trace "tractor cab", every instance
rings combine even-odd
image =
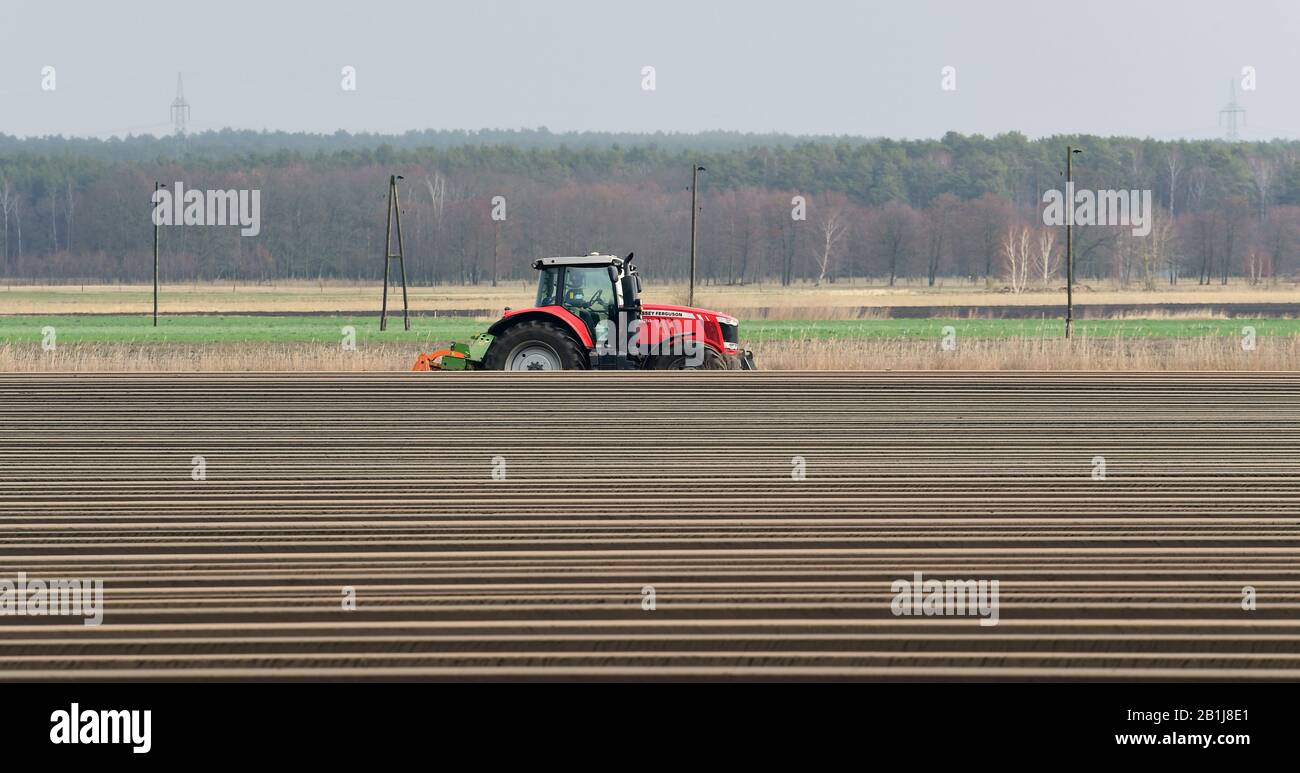
[[[532,265],[539,273],[535,308],[559,306],[581,321],[593,342],[608,341],[618,325],[629,325],[640,316],[640,279],[629,255],[626,260],[616,256],[593,253],[582,257],[561,257],[538,259]]]

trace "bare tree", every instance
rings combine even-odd
[[[983,258],[983,276],[987,278],[992,276],[993,264],[999,250],[999,235],[1011,219],[1010,203],[991,193],[986,193],[967,204],[967,210],[973,222],[971,237],[979,256]]]
[[[11,193],[10,184],[7,179],[0,178],[0,209],[3,213],[4,227],[4,239],[3,248],[0,252],[0,270],[7,271],[9,251],[9,216],[13,210],[14,202]]]
[[[1080,276],[1100,276],[1096,270],[1096,262],[1099,256],[1109,251],[1113,251],[1117,244],[1119,236],[1119,229],[1096,227],[1075,229],[1074,261],[1076,282]]]
[[[781,260],[781,286],[788,286],[793,282],[794,268],[794,259],[797,249],[799,232],[796,228],[796,222],[790,215],[784,202],[776,199],[772,204],[775,213],[770,218],[770,222],[775,223],[775,232],[773,241],[776,245],[778,254]]]
[[[940,264],[944,256],[952,221],[961,205],[960,199],[950,193],[943,193],[932,202],[926,212],[928,222],[927,285],[934,287]]]
[[[1210,176],[1209,171],[1203,166],[1197,166],[1191,170],[1189,184],[1189,202],[1193,211],[1198,212],[1202,210],[1207,192]]]
[[[1279,275],[1287,271],[1288,263],[1287,256],[1294,253],[1294,241],[1298,222],[1300,222],[1300,207],[1289,206],[1271,208],[1267,225],[1262,239],[1270,254],[1271,279],[1276,284]]]
[[[66,186],[65,209],[65,248],[70,254],[72,251],[73,216],[75,204],[75,191],[73,183],[70,179]]]
[[[1168,169],[1169,177],[1169,191],[1168,206],[1171,217],[1175,214],[1175,205],[1176,187],[1178,174],[1181,168],[1181,158],[1179,152],[1176,148],[1171,148],[1166,158],[1166,165]]]
[[[21,262],[22,254],[21,204],[21,195],[15,195],[12,204],[12,211],[15,217],[17,241],[17,245],[16,258]]]
[[[734,281],[744,286],[749,266],[751,253],[754,248],[754,219],[752,215],[751,200],[735,193],[736,207],[733,213],[731,234],[732,238],[732,261],[739,257],[739,263],[734,272],[729,268],[729,275],[734,274],[734,278],[729,278],[729,282]]]
[[[1059,271],[1060,263],[1060,255],[1055,249],[1055,230],[1051,228],[1041,228],[1038,233],[1038,252],[1036,264],[1041,273],[1041,279],[1044,287],[1048,287],[1053,276]]]
[[[57,253],[58,251],[57,231],[58,215],[57,211],[58,199],[58,188],[52,188],[50,192],[50,215],[52,242],[52,252]]]
[[[1113,278],[1120,288],[1127,288],[1132,279],[1133,268],[1141,259],[1140,248],[1143,237],[1135,236],[1123,228],[1113,229],[1116,237],[1115,246],[1111,254]]]
[[[1198,274],[1198,285],[1210,285],[1214,261],[1216,256],[1216,236],[1219,230],[1219,217],[1214,211],[1196,213],[1189,222],[1190,237],[1187,242],[1196,246],[1199,259]]]
[[[819,287],[824,280],[830,267],[838,245],[845,233],[847,226],[846,219],[841,208],[834,204],[827,203],[822,209],[818,222],[819,232],[823,238],[820,253],[816,256],[819,272],[815,285]]]
[[[1245,261],[1245,266],[1247,270],[1250,285],[1258,285],[1270,272],[1271,257],[1269,253],[1251,249],[1246,256]]]
[[[888,267],[888,282],[891,287],[895,285],[900,267],[905,266],[913,252],[917,235],[917,216],[909,205],[897,203],[892,203],[885,208],[879,219],[879,239],[882,256]]]
[[[1232,261],[1236,253],[1236,248],[1249,221],[1249,204],[1242,196],[1236,196],[1227,201],[1223,209],[1221,235],[1223,239],[1223,250],[1221,254],[1220,269],[1221,285],[1227,285]]]
[[[1272,160],[1258,155],[1250,155],[1247,160],[1255,187],[1258,200],[1259,216],[1261,222],[1266,220],[1271,187],[1276,166]]]
[[[1144,289],[1154,290],[1156,286],[1156,276],[1162,265],[1170,264],[1172,257],[1171,247],[1174,233],[1173,218],[1156,212],[1152,212],[1152,231],[1145,237],[1135,237],[1143,239],[1139,251],[1139,257],[1142,264]]]
[[[1030,236],[1029,227],[1021,226],[1017,232],[1016,226],[1010,226],[1007,231],[1002,244],[1006,273],[1012,293],[1019,294],[1026,288],[1030,261]]]

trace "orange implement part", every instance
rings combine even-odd
[[[449,356],[464,359],[466,355],[449,349],[443,349],[430,353],[422,353],[418,357],[412,371],[429,371],[441,368],[440,357]]]

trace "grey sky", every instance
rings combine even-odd
[[[1063,132],[1199,138],[1221,137],[1217,114],[1243,65],[1257,68],[1257,90],[1239,96],[1248,113],[1244,138],[1300,137],[1300,2],[1106,0],[1065,5],[1037,0],[895,0],[891,2],[727,0],[485,2],[349,1],[116,2],[0,0],[0,132],[20,135],[166,132],[177,73],[182,71],[194,129],[225,127],[315,132],[548,127],[552,130],[691,131],[708,129],[933,138],[949,130],[993,134],[1016,129],[1034,137]],[[957,91],[940,90],[940,69],[957,67]],[[357,67],[357,91],[340,89],[342,66]],[[57,69],[57,91],[41,91],[41,67]],[[643,65],[657,68],[657,91],[641,90]]]

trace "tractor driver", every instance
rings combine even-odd
[[[575,270],[570,270],[566,272],[564,297],[565,305],[577,308],[583,308],[587,307],[584,295],[582,278],[582,272]]]
[[[597,313],[602,316],[607,315],[609,300],[604,297],[604,286],[599,288],[589,294],[585,280],[592,278],[593,272],[598,277],[607,279],[604,284],[608,284],[607,275],[601,270],[593,271],[589,269],[571,269],[566,274],[564,300],[564,305],[577,309],[585,309]]]
[[[609,318],[609,309],[612,299],[606,296],[612,293],[612,285],[607,267],[569,267],[565,273],[565,287],[562,304],[583,321],[594,336],[601,321]]]

